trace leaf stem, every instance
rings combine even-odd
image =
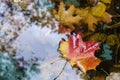
[[[120,17],[120,15],[112,15],[112,17]]]
[[[110,29],[111,29],[115,28],[120,27],[120,22],[117,23],[107,27]]]
[[[108,77],[109,75],[107,71],[106,71],[102,68],[101,69]]]
[[[58,80],[57,79],[62,73],[65,68],[65,66],[66,66],[68,61],[66,61],[65,64],[62,69],[58,75],[58,76],[55,77],[54,80]]]
[[[50,64],[54,64],[56,62],[60,60],[65,60],[63,58],[59,58],[55,60],[50,63]]]
[[[115,63],[117,66],[117,58],[118,50],[120,46],[120,45],[119,43],[116,49],[115,56]]]

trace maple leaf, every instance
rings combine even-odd
[[[72,29],[74,29],[74,24],[79,24],[79,22],[81,18],[79,15],[74,16],[75,14],[76,9],[74,5],[71,5],[66,11],[65,6],[65,5],[62,1],[59,6],[59,9],[57,13],[56,10],[52,10],[55,11],[53,13],[55,17],[60,23],[61,24],[67,26]]]
[[[92,7],[91,11],[92,15],[99,17],[102,17],[103,13],[105,12],[106,8],[105,4],[104,4],[100,2],[98,2],[96,6]]]
[[[84,9],[78,9],[76,10],[76,14],[80,15],[82,18],[80,22],[81,22],[81,25],[83,23],[88,24],[88,29],[92,31],[95,31],[95,25],[99,24],[98,23],[98,22],[103,21],[107,23],[111,22],[112,20],[111,19],[112,17],[109,13],[105,12],[106,8],[106,5],[100,2],[98,2],[98,4],[96,6],[92,7],[87,7]]]
[[[102,2],[110,4],[111,2],[111,0],[101,0]]]
[[[69,63],[73,66],[77,66],[82,72],[86,73],[87,69],[88,70],[94,69],[95,71],[96,66],[100,64],[99,63],[102,61],[100,59],[94,56],[94,52],[98,49],[99,49],[99,44],[94,41],[83,42],[81,36],[79,34],[75,34],[73,35],[69,35],[68,37],[68,41],[64,41],[64,40],[61,41],[58,49],[61,53],[63,57],[69,61],[71,62]]]
[[[111,18],[113,17],[108,13],[106,12],[105,11],[102,17],[103,21],[107,23],[109,23],[113,20]]]
[[[76,14],[78,14],[82,17],[81,21],[81,25],[83,23],[88,24],[88,29],[92,31],[95,31],[95,26],[93,25],[97,25],[98,21],[101,21],[99,17],[93,16],[90,12],[91,8],[88,7],[84,9],[77,9]]]

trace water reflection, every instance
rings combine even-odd
[[[39,59],[40,65],[40,74],[33,76],[32,76],[31,80],[53,80],[59,73],[62,69],[65,63],[65,60],[61,60],[54,63],[55,64],[50,64],[50,63],[58,58],[59,54],[59,52],[57,52],[58,45],[60,40],[62,39],[60,38],[66,38],[66,35],[60,34],[59,34],[56,32],[52,32],[52,30],[46,27],[44,28],[39,28],[35,25],[31,25],[33,26],[27,29],[27,30],[22,33],[16,41],[15,44],[18,44],[18,52],[17,50],[18,54],[16,55],[20,55],[24,57],[26,61],[27,60],[28,60],[32,58],[36,58],[35,57]],[[66,65],[65,69],[61,75],[58,79],[59,80],[81,80],[76,74],[74,69],[73,71],[69,63],[67,63],[67,67]]]

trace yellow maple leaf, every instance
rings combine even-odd
[[[110,5],[111,1],[112,0],[100,0],[105,3],[109,3]]]
[[[94,16],[90,14],[87,14],[87,15],[84,20],[84,22],[88,24],[88,29],[92,31],[95,31],[95,24],[96,26],[99,20],[100,22],[100,18]]]
[[[84,9],[77,9],[76,14],[80,15],[82,17],[81,21],[81,25],[83,23],[88,24],[88,29],[92,31],[95,31],[95,25],[99,24],[98,23],[98,22],[103,21],[107,23],[111,22],[112,21],[111,18],[112,17],[109,13],[105,12],[106,8],[106,7],[103,3],[99,2],[96,6],[92,7],[93,8],[88,7]]]
[[[97,5],[91,8],[91,14],[98,17],[102,17],[102,16],[104,13],[106,9],[106,7],[104,3],[98,2]]]
[[[112,17],[109,13],[105,12],[104,13],[102,17],[104,22],[109,23],[113,20],[111,19]]]
[[[65,5],[62,1],[59,6],[58,13],[55,9],[54,12],[55,13],[53,13],[55,17],[59,22],[61,24],[68,27],[73,30],[75,29],[74,24],[78,24],[76,25],[80,24],[78,25],[87,24],[88,26],[88,30],[93,31],[95,31],[95,28],[99,21],[100,23],[100,21],[108,23],[112,21],[111,18],[112,16],[108,13],[106,11],[106,5],[104,3],[100,2],[99,2],[93,7],[79,8],[75,8],[74,4],[73,6],[72,4],[66,11],[65,6]]]
[[[57,13],[54,9],[55,13],[53,13],[55,17],[60,23],[60,24],[70,27],[72,29],[74,29],[74,24],[79,24],[79,22],[81,19],[82,18],[78,15],[74,16],[76,9],[74,5],[71,5],[66,11],[65,6],[65,5],[62,1],[59,6],[59,9]]]
[[[98,21],[102,20],[98,17],[94,16],[90,13],[91,11],[89,10],[92,10],[88,7],[84,9],[78,9],[76,12],[76,14],[79,14],[82,18],[81,23],[89,24],[88,25],[88,29],[92,31],[95,31],[95,25],[97,25]]]

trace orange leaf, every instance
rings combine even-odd
[[[95,70],[97,65],[100,65],[98,64],[102,61],[100,59],[93,57],[95,58],[91,57],[89,58],[87,58],[77,62],[77,66],[84,72],[86,72],[86,70],[91,70],[91,69]]]
[[[96,67],[101,61],[101,60],[94,56],[94,54],[95,50],[99,49],[99,44],[94,41],[83,42],[81,37],[78,33],[77,35],[75,34],[73,35],[69,35],[68,37],[68,41],[66,41],[62,40],[61,42],[58,50],[60,51],[63,57],[69,61],[71,62],[69,63],[73,66],[75,66],[75,65],[80,69],[81,69],[82,72],[86,73],[87,70],[94,69],[94,71]]]

